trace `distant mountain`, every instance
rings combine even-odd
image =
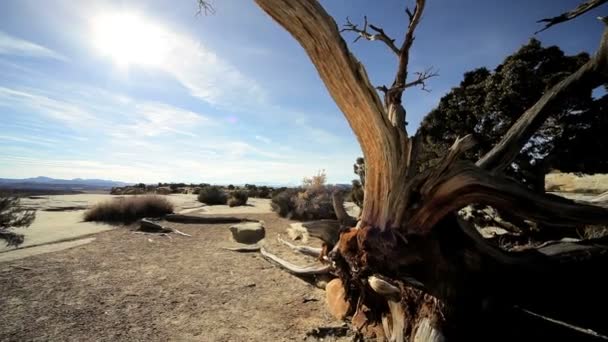
[[[129,183],[108,180],[94,179],[84,179],[78,178],[69,180],[65,179],[57,179],[40,176],[39,177],[20,179],[12,179],[0,178],[0,187],[5,188],[17,188],[24,189],[22,188],[45,189],[56,189],[60,188],[67,189],[108,189],[115,187],[129,185]]]

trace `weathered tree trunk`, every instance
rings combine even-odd
[[[401,103],[402,92],[410,86],[423,85],[428,75],[420,72],[417,80],[407,83],[409,51],[425,5],[425,0],[417,0],[413,13],[408,10],[409,24],[400,49],[380,28],[369,26],[378,33],[378,37],[367,34],[367,22],[362,31],[350,23],[349,30],[369,40],[381,40],[399,57],[397,74],[390,88],[380,87],[386,96],[382,102],[361,64],[350,52],[335,22],[317,0],[255,0],[257,4],[297,40],[310,58],[333,99],[343,113],[361,145],[365,159],[365,199],[358,227],[342,231],[338,244],[328,255],[335,273],[341,280],[351,309],[353,324],[361,331],[395,341],[442,341],[445,336],[475,336],[469,328],[484,320],[484,312],[509,312],[518,297],[527,300],[538,297],[537,304],[545,304],[542,289],[564,269],[567,275],[576,273],[574,265],[585,264],[588,272],[597,267],[595,256],[602,255],[605,248],[589,248],[548,256],[541,252],[518,254],[503,251],[484,240],[475,229],[458,220],[454,212],[472,203],[491,205],[516,217],[569,229],[583,223],[608,223],[608,212],[602,208],[579,204],[553,196],[535,193],[501,175],[503,167],[510,164],[526,141],[548,116],[548,108],[563,92],[582,84],[606,83],[606,34],[602,39],[598,53],[589,63],[550,90],[514,124],[503,140],[476,165],[458,160],[459,156],[475,143],[469,136],[457,140],[437,168],[422,174],[416,174],[417,137],[410,138],[406,131],[406,113]],[[525,275],[537,282],[530,289],[521,281]]]

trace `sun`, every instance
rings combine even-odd
[[[141,16],[131,12],[114,12],[100,15],[92,19],[92,42],[97,50],[103,55],[111,58],[115,64],[121,67],[127,67],[132,65],[157,67],[164,63],[169,54],[170,38],[167,31],[163,30],[162,26],[147,20]]]

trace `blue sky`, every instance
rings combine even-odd
[[[133,182],[294,183],[325,168],[330,183],[351,181],[353,160],[362,153],[345,119],[334,104],[303,51],[292,38],[249,0],[215,0],[216,15],[196,16],[196,0],[173,1],[49,0],[2,0],[0,8],[0,178],[21,178],[41,175],[58,178],[100,178]],[[431,93],[409,88],[404,97],[409,123],[408,132],[414,132],[421,119],[450,88],[458,84],[464,72],[483,65],[492,68],[529,39],[540,26],[535,21],[577,6],[579,0],[476,0],[429,0],[412,52],[411,72],[433,66],[441,75],[429,82]],[[355,0],[322,0],[323,5],[341,25],[347,16],[357,23],[366,14],[370,22],[384,27],[387,33],[400,41],[406,25],[405,4],[413,1],[393,0],[375,1]],[[603,28],[595,17],[607,9],[601,8],[570,23],[557,26],[536,36],[546,45],[559,45],[566,53],[594,52]],[[354,53],[363,61],[374,84],[390,84],[397,61],[381,43],[360,41],[350,45]],[[350,44],[354,37],[347,34]]]

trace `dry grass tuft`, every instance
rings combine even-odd
[[[91,221],[113,223],[118,223],[127,224],[132,223],[144,217],[160,217],[173,212],[174,206],[170,201],[162,197],[156,196],[136,196],[134,197],[120,198],[114,199],[97,204],[87,211],[84,215],[84,221]]]

